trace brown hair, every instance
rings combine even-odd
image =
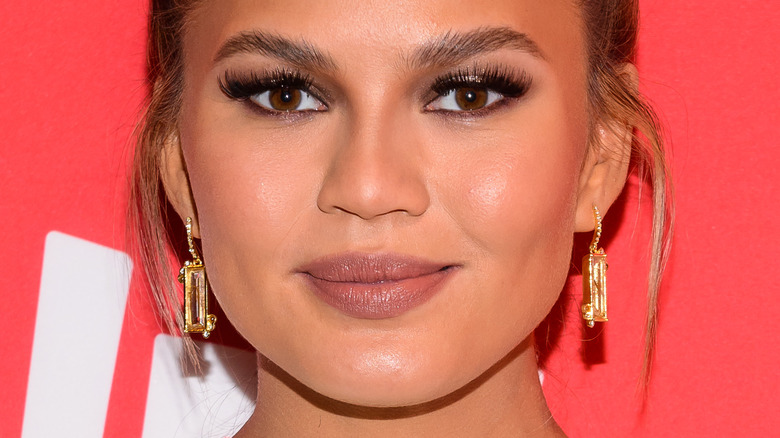
[[[159,167],[161,152],[165,143],[175,138],[183,85],[183,61],[182,38],[188,14],[201,0],[152,0],[149,21],[147,62],[148,72],[149,99],[139,127],[131,180],[130,225],[139,243],[138,251],[141,263],[169,331],[177,332],[183,321],[178,288],[169,267],[172,262],[170,237],[167,226],[167,201],[161,183]],[[622,65],[633,61],[635,55],[639,13],[637,0],[579,0],[586,30],[589,59],[589,93],[591,120],[594,124],[600,121],[615,121],[634,128],[635,133],[632,153],[642,178],[651,183],[653,190],[653,219],[651,259],[648,284],[645,358],[641,381],[647,382],[657,323],[657,300],[662,271],[667,257],[672,221],[668,171],[657,117],[638,91],[635,82],[621,71]],[[191,340],[185,336],[186,350],[192,355],[194,349]]]

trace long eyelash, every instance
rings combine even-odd
[[[270,90],[278,88],[284,88],[299,89],[307,92],[312,86],[312,81],[309,76],[298,71],[293,71],[286,69],[278,69],[268,72],[259,74],[253,71],[246,73],[239,73],[232,71],[225,72],[223,76],[219,78],[219,86],[221,90],[227,97],[237,100],[246,100],[255,95]]]
[[[446,74],[437,78],[431,86],[432,91],[439,95],[444,95],[454,89],[467,87],[478,88],[486,88],[499,93],[506,97],[513,98],[519,97],[525,94],[531,86],[532,79],[525,71],[519,72],[507,66],[480,68],[476,67],[460,69]]]

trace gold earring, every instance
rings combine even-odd
[[[184,284],[184,333],[202,333],[204,338],[208,338],[215,327],[216,317],[208,312],[208,285],[205,268],[194,245],[192,233],[192,219],[187,216],[186,223],[187,239],[192,260],[185,262],[179,273],[178,281]]]
[[[593,327],[595,322],[604,322],[608,321],[607,314],[607,296],[606,273],[608,268],[607,259],[604,249],[598,247],[602,231],[602,218],[597,207],[594,204],[593,208],[596,224],[592,241],[590,245],[589,252],[583,259],[583,293],[582,316],[589,327]]]

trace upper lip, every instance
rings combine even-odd
[[[299,268],[298,272],[304,273],[325,281],[357,283],[367,284],[399,281],[431,274],[454,266],[453,264],[433,262],[406,255],[384,253],[383,254],[349,253],[343,253],[317,259]]]

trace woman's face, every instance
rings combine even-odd
[[[310,388],[338,400],[369,406],[411,405],[444,396],[479,376],[527,338],[555,302],[568,271],[578,195],[588,133],[585,47],[578,11],[570,1],[380,0],[281,1],[226,0],[206,2],[194,12],[185,37],[185,89],[178,133],[195,203],[205,262],[214,292],[232,323],[258,351]]]

